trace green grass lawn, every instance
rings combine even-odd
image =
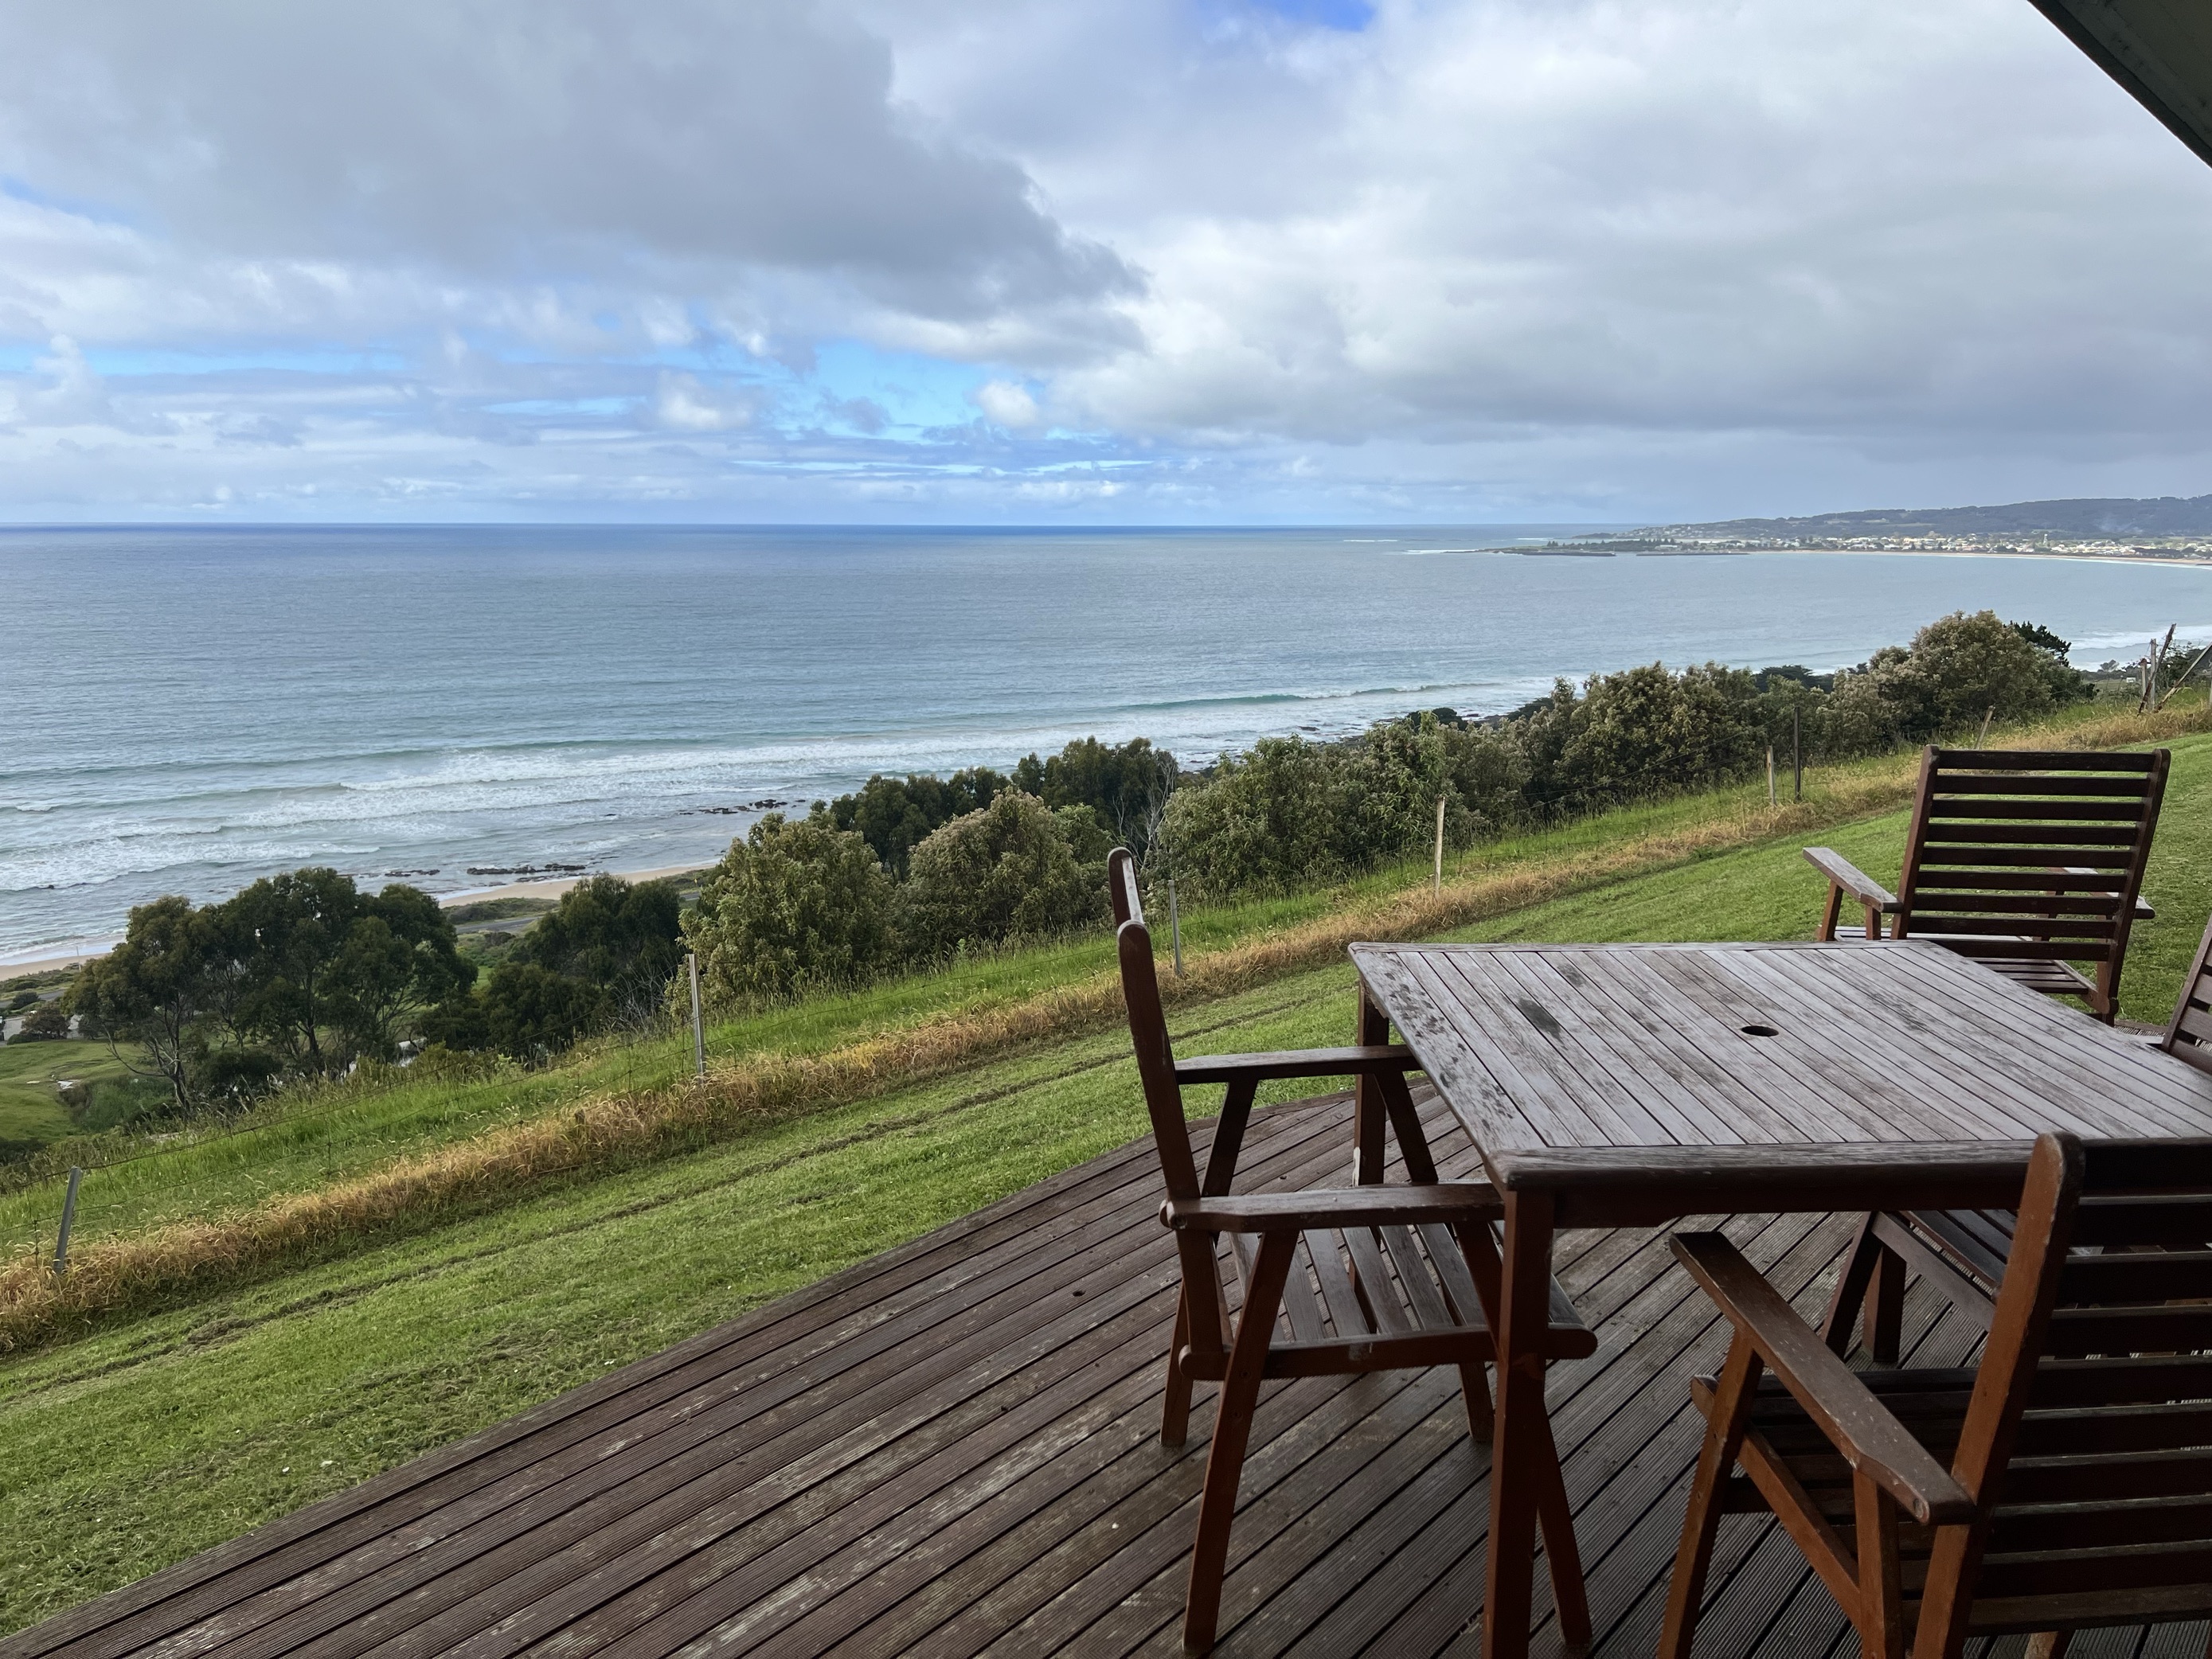
[[[0,1048],[0,1142],[47,1144],[76,1133],[76,1124],[60,1103],[55,1085],[69,1079],[91,1085],[128,1083],[132,1073],[103,1043],[76,1040],[11,1043]]]
[[[288,1097],[240,1126],[213,1124],[157,1147],[112,1141],[78,1159],[89,1166],[78,1211],[77,1237],[88,1243],[179,1218],[208,1217],[361,1175],[401,1155],[420,1152],[611,1092],[665,1090],[689,1075],[694,1062],[688,1035],[593,1044],[562,1066],[531,1073],[507,1066],[476,1080],[397,1080]],[[710,1056],[719,1060],[767,1053],[808,1055],[945,1014],[987,1010],[1109,970],[1114,945],[1103,932],[1056,944],[967,958],[935,970],[898,976],[847,996],[821,998],[716,1024],[708,1034]],[[1453,874],[1503,872],[1732,816],[1764,793],[1763,787],[1725,790],[1609,812],[1553,830],[1492,842],[1453,860]],[[1183,910],[1183,942],[1193,952],[1220,949],[1325,916],[1350,900],[1425,881],[1425,866],[1385,869],[1334,889]],[[51,1243],[68,1153],[57,1148],[37,1178],[9,1180],[0,1165],[0,1253]],[[1809,794],[1828,787],[1827,777],[1808,777]]]
[[[207,1547],[953,1218],[1142,1133],[1143,1113],[1124,1036],[1112,1032],[1047,1048],[833,1112],[769,1127],[702,1152],[550,1191],[503,1209],[156,1313],[108,1322],[78,1340],[0,1364],[0,1630],[16,1627]],[[1530,908],[1463,933],[1484,940],[1808,937],[1826,890],[1788,837]],[[2162,1017],[2212,904],[2212,736],[2181,738],[2148,890],[2160,916],[2137,933],[2124,990],[2131,1012]],[[1352,1024],[1352,972],[1342,964],[1296,975],[1230,1000],[1180,1012],[1174,1024],[1186,1053],[1343,1042]],[[795,1010],[724,1034],[724,1042],[831,1042],[858,1012],[927,1005],[944,989],[905,985],[824,1011]],[[1894,877],[1905,819],[1900,811],[1854,823],[1822,836],[1878,878]],[[1010,958],[969,970],[1012,988],[1032,971]],[[1063,966],[1104,959],[1101,944],[1069,945]]]

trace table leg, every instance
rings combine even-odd
[[[1483,1628],[1484,1659],[1521,1659],[1528,1650],[1536,1533],[1540,1515],[1563,1639],[1572,1650],[1586,1650],[1591,1633],[1581,1566],[1546,1405],[1543,1343],[1549,1324],[1553,1200],[1547,1194],[1506,1192],[1501,1306],[1494,1327],[1499,1355],[1491,1475],[1492,1492]]]
[[[1355,1081],[1354,1182],[1361,1185],[1381,1184],[1384,1180],[1385,1140],[1385,1101],[1377,1079],[1363,1073]],[[1389,1017],[1370,997],[1362,983],[1354,1040],[1358,1046],[1378,1046],[1389,1043]]]

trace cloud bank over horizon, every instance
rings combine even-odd
[[[2212,471],[2212,175],[2021,0],[681,0],[621,9],[577,0],[398,0],[376,9],[266,8],[237,0],[120,11],[32,0],[0,12],[0,520],[606,519],[1131,522],[1667,520],[2057,496],[2203,494]]]

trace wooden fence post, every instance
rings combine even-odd
[[[1440,795],[1437,805],[1434,858],[1434,891],[1440,895],[1444,841],[1446,797]]]

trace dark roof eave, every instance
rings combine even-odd
[[[2070,40],[2164,124],[2201,159],[2212,165],[2212,36],[2180,21],[2167,0],[2031,0]]]

